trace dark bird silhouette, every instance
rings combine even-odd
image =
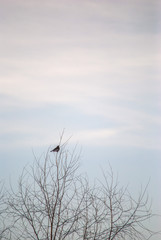
[[[51,152],[58,152],[60,149],[59,144],[57,147],[50,151]]]

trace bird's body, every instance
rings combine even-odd
[[[58,152],[60,149],[59,144],[57,147],[50,151],[51,152]]]

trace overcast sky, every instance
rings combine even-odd
[[[149,191],[154,203],[152,208],[161,213],[161,195],[160,191],[161,173],[161,72],[160,68],[161,60],[161,0],[118,0],[114,1],[106,0],[59,0],[0,0],[0,147],[0,171],[2,178],[6,179],[10,176],[17,176],[24,165],[33,158],[32,149],[39,155],[49,147],[57,145],[61,131],[65,128],[65,140],[72,135],[69,143],[76,144],[82,148],[81,162],[82,169],[92,176],[98,177],[98,168],[104,166],[108,167],[108,161],[112,166],[114,171],[118,172],[123,184],[130,183],[131,190],[138,189],[141,183],[146,184],[150,178]]]

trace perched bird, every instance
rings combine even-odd
[[[59,144],[57,147],[50,151],[51,152],[58,152],[60,149]]]

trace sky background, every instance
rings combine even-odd
[[[78,148],[81,148],[81,169],[88,174],[89,178],[100,177],[102,172],[98,169],[108,169],[110,163],[114,172],[118,173],[121,185],[129,185],[129,190],[135,194],[139,192],[141,184],[146,185],[150,178],[149,195],[153,202],[153,211],[161,214],[161,111],[161,25],[161,1],[157,0],[110,0],[80,0],[45,0],[0,0],[0,149],[0,169],[1,179],[7,181],[10,177],[16,185],[16,180],[24,166],[29,162],[33,161],[33,150],[38,157],[49,148],[57,145],[61,132],[65,128],[64,142],[72,135],[70,142],[71,146],[78,144]],[[161,220],[156,220],[152,224],[161,229]]]

